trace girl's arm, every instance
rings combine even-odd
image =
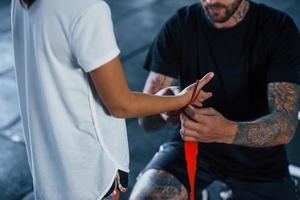
[[[128,118],[142,116],[146,116],[180,109],[186,106],[190,102],[195,84],[191,85],[185,89],[177,96],[159,96],[130,91],[126,80],[124,74],[119,58],[116,58],[104,65],[89,73],[97,91],[104,104],[108,110],[114,117],[123,118]],[[214,73],[209,73],[201,80],[197,89],[199,90],[207,83],[212,79]],[[204,98],[200,95],[196,102],[196,103],[200,103],[200,99]]]

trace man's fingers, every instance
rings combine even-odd
[[[163,96],[164,95],[178,95],[176,94],[180,93],[180,88],[177,86],[171,86],[164,88],[158,91],[156,94],[157,95]]]
[[[181,122],[182,127],[198,132],[202,132],[204,130],[204,126],[203,124],[199,122],[194,122],[196,121],[192,120],[187,116],[183,113],[181,119],[182,119]]]
[[[211,143],[215,141],[208,136],[210,135],[199,133],[198,133],[189,129],[187,129],[181,128],[180,131],[181,136],[184,141],[196,141],[206,143]]]
[[[185,110],[184,111],[186,114],[187,115],[192,119],[199,122],[204,120],[205,118],[206,120],[205,116],[213,116],[217,114],[217,112],[212,108],[196,108],[192,106],[187,106]]]
[[[176,95],[180,93],[180,87],[178,86],[170,86],[169,88],[168,86],[168,90],[166,94],[167,95]]]
[[[186,141],[187,139],[191,139],[194,138],[192,139],[197,140],[198,136],[198,133],[194,131],[187,129],[186,129],[182,127],[180,130],[180,133],[182,137],[182,139]]]
[[[208,107],[210,108],[204,108],[198,109],[199,114],[205,115],[212,116],[217,114],[216,110],[212,109],[214,108]]]
[[[199,113],[197,113],[198,108],[197,110],[196,108],[192,106],[188,106],[184,111],[184,113],[180,115],[181,119],[181,123],[183,124],[189,119],[191,119],[199,123],[203,123],[202,121],[203,119]]]
[[[198,142],[198,140],[196,138],[192,137],[183,137],[181,138],[185,141],[191,141]]]
[[[172,90],[173,90],[174,95],[177,95],[181,92],[180,87],[176,86],[173,86]]]

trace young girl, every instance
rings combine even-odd
[[[115,178],[118,172],[128,172],[129,158],[126,129],[124,119],[119,118],[125,118],[149,115],[180,109],[190,103],[195,85],[191,85],[176,96],[168,96],[162,97],[129,91],[118,56],[119,52],[113,32],[110,9],[103,0],[12,0],[12,29],[16,71],[21,112],[24,128],[27,151],[34,184],[35,199],[40,200],[87,200],[102,199],[114,184],[118,185],[121,181],[115,182]],[[199,97],[192,103],[198,104],[210,97],[210,93],[201,92]],[[212,72],[203,78],[196,90],[200,90],[212,77]]]

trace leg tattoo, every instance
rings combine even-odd
[[[164,171],[160,170],[156,170],[152,169],[154,170],[149,170],[144,173],[138,180],[136,184],[130,197],[130,200],[188,200],[188,193],[186,189],[180,181],[172,175]]]

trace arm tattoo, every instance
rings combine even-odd
[[[164,171],[160,170],[147,170],[138,181],[134,188],[130,198],[130,200],[139,200],[143,199],[148,200],[158,200],[156,199],[165,200],[187,200],[188,198],[188,193],[186,189],[179,180],[178,181],[175,177],[168,173]]]
[[[154,72],[150,72],[149,76],[148,76],[144,90],[145,93],[155,94],[156,93],[160,90],[164,88],[172,85],[173,79],[171,77],[160,74]]]
[[[157,93],[160,90],[166,87],[172,86],[173,78],[160,74],[154,72],[150,72],[150,73],[147,79],[144,90],[144,93],[153,94]],[[152,115],[154,116],[149,116],[141,118],[139,118],[139,125],[143,127],[145,131],[153,131],[165,125],[165,121],[159,116],[161,115]]]
[[[238,124],[238,130],[235,136],[234,141],[235,144],[253,147],[262,147],[273,146],[283,144],[287,144],[293,137],[297,128],[300,94],[300,86],[291,83],[281,82],[279,83],[270,83],[268,86],[268,100],[269,104],[270,114],[256,120],[252,122],[242,122]]]

